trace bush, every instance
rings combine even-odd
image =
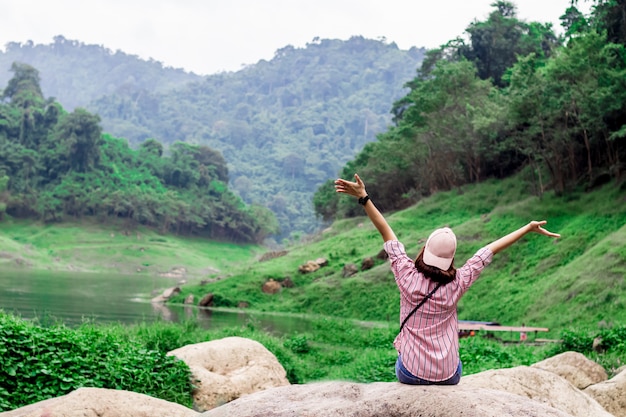
[[[92,387],[125,390],[141,393],[191,407],[191,372],[185,363],[162,352],[147,349],[142,345],[112,332],[107,332],[88,323],[75,330],[59,325],[44,327],[0,312],[0,351],[4,360],[0,372],[0,410],[6,411],[47,399],[64,395],[81,387]]]
[[[302,335],[295,335],[288,339],[284,342],[284,346],[289,349],[296,354],[305,354],[310,352],[311,348],[308,341],[306,336]]]
[[[623,325],[618,327],[607,329],[603,329],[600,331],[599,336],[601,339],[601,347],[609,352],[613,352],[626,353],[626,326]]]

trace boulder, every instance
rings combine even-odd
[[[583,354],[576,352],[565,352],[536,363],[530,366],[552,372],[566,379],[576,387],[580,389],[584,389],[591,385],[608,380],[608,375],[602,366],[584,356]]]
[[[270,279],[264,283],[262,287],[262,292],[268,294],[275,294],[281,291],[282,290],[282,286],[279,282],[272,279]]]
[[[322,257],[315,259],[315,263],[316,263],[321,267],[329,266],[328,265],[329,263],[327,259]]]
[[[386,260],[389,258],[387,252],[383,249],[381,249],[376,256],[377,259],[382,260]]]
[[[460,385],[474,388],[493,389],[528,398],[534,401],[562,411],[574,417],[612,417],[597,401],[585,394],[565,379],[554,373],[538,368],[526,366],[518,366],[518,367],[486,371],[463,377]]]
[[[344,265],[342,272],[342,277],[346,278],[349,277],[356,275],[358,272],[357,266],[351,263],[349,264]]]
[[[599,336],[595,338],[594,339],[592,343],[592,349],[597,353],[604,353],[603,341],[602,337]]]
[[[362,260],[361,267],[361,271],[365,271],[370,269],[374,267],[375,263],[374,264],[374,259],[371,257],[367,257]]]
[[[212,293],[208,293],[203,296],[198,303],[198,306],[203,307],[208,307],[213,305],[214,294]]]
[[[434,417],[572,417],[568,413],[538,401],[534,401],[526,397],[493,389],[471,387],[467,385],[451,386],[414,386],[397,383],[379,382],[366,384],[341,381],[331,381],[274,388],[246,396],[201,414],[201,417],[256,417],[260,416],[287,417],[303,416],[310,417],[379,417],[383,416],[404,417],[428,416]],[[587,417],[596,416],[589,413]]]
[[[80,388],[66,395],[39,402],[8,412],[0,413],[4,417],[173,417],[196,417],[199,413],[181,405],[134,392],[120,390],[97,388]]]
[[[308,261],[304,264],[300,265],[298,269],[300,273],[304,274],[314,272],[320,269],[320,265],[317,262],[313,261]]]
[[[190,368],[196,388],[193,390],[194,410],[205,411],[229,402],[249,394],[275,387],[289,385],[285,371],[274,355],[258,342],[249,339],[238,337],[230,337],[222,339],[185,346],[167,353],[184,361]]]
[[[295,285],[293,281],[290,277],[286,277],[280,282],[283,288],[293,288]]]
[[[318,270],[322,267],[328,266],[328,260],[325,258],[318,258],[315,260],[310,260],[303,264],[299,266],[299,272],[304,274],[314,272]]]
[[[587,387],[583,392],[593,398],[607,410],[617,417],[626,417],[626,372],[622,371],[610,379]]]
[[[172,287],[165,290],[164,290],[162,294],[158,296],[153,298],[151,301],[153,303],[163,303],[167,301],[172,297],[180,293],[181,291],[180,287]]]

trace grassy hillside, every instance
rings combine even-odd
[[[521,325],[549,327],[555,337],[560,330],[573,326],[595,327],[620,323],[626,320],[626,230],[626,187],[613,184],[591,192],[576,192],[564,198],[548,194],[540,198],[529,196],[518,177],[506,180],[489,182],[435,195],[406,210],[387,215],[389,222],[405,245],[410,256],[415,255],[433,228],[447,225],[454,228],[459,242],[456,261],[457,267],[484,245],[532,220],[548,220],[547,228],[563,235],[557,240],[531,234],[496,256],[492,264],[461,301],[458,312],[461,319],[497,321],[506,325]],[[360,267],[363,258],[376,256],[382,248],[382,240],[365,217],[340,221],[311,240],[289,248],[288,255],[263,262],[254,261],[232,271],[231,277],[202,287],[187,286],[180,297],[193,293],[200,296],[212,291],[224,306],[233,306],[244,300],[255,310],[329,315],[364,320],[397,322],[399,307],[399,296],[387,263],[379,260],[375,267],[349,278],[341,277],[344,264],[353,263]],[[288,277],[296,284],[275,295],[262,294],[261,287],[268,279],[281,280]],[[298,265],[320,257],[328,259],[329,265],[311,274],[299,274]],[[375,202],[377,190],[368,190]]]
[[[168,272],[176,268],[185,268],[189,278],[201,278],[212,272],[218,274],[233,262],[248,260],[262,249],[252,245],[245,246],[186,237],[182,238],[171,235],[163,235],[147,228],[126,229],[122,223],[117,226],[103,226],[90,221],[70,224],[39,224],[31,222],[10,220],[0,222],[0,266],[71,271],[156,274]]]
[[[398,326],[398,292],[386,261],[377,260],[374,268],[343,279],[341,272],[346,263],[360,264],[363,258],[377,255],[382,247],[379,235],[364,217],[339,221],[320,234],[291,247],[286,255],[261,262],[262,249],[160,235],[147,229],[125,233],[123,225],[111,230],[92,223],[48,226],[8,221],[0,222],[0,267],[18,266],[26,268],[153,274],[184,266],[196,279],[220,278],[202,287],[194,278],[184,285],[179,301],[191,292],[199,297],[211,291],[221,306],[234,307],[241,300],[249,303],[251,311],[269,311],[326,316],[312,320],[312,330],[275,337],[256,326],[253,313],[247,326],[208,330],[195,321],[106,327],[103,331],[127,342],[164,353],[181,346],[229,336],[247,337],[263,343],[280,360],[293,384],[324,380],[350,380],[359,382],[394,381],[393,367],[397,354],[392,345]],[[455,228],[459,241],[457,266],[480,247],[532,219],[548,219],[549,229],[563,234],[557,241],[531,234],[498,256],[459,305],[460,319],[495,320],[508,325],[548,326],[552,331],[545,337],[563,339],[560,343],[540,345],[500,343],[484,336],[460,339],[460,353],[466,375],[489,369],[531,364],[562,351],[577,350],[604,366],[611,377],[624,362],[626,249],[626,187],[614,183],[588,193],[573,193],[565,199],[546,194],[542,199],[529,196],[519,178],[490,182],[433,196],[406,210],[386,215],[410,254],[415,254],[433,228],[445,225]],[[289,276],[295,285],[274,295],[262,294],[261,287],[269,278],[280,280]],[[330,264],[311,274],[299,274],[298,265],[323,256]],[[33,399],[12,395],[0,397],[0,408],[32,403]],[[47,329],[34,328],[31,334],[47,348],[56,349],[57,337],[47,340]],[[91,324],[74,332],[65,332],[70,340],[82,340],[84,330],[92,337],[101,328]],[[595,353],[590,346],[597,335],[603,336],[606,353]],[[66,352],[63,356],[84,362],[84,353]],[[51,382],[66,375],[64,370],[49,375]],[[350,319],[373,321],[381,325],[363,325]],[[11,348],[17,341],[11,335],[3,343]],[[516,334],[502,336],[504,340],[515,339]],[[368,190],[375,202],[376,190]],[[15,378],[0,378],[9,382]]]
[[[557,337],[561,330],[574,327],[596,328],[626,322],[626,186],[613,183],[590,192],[574,192],[563,198],[547,193],[541,198],[530,196],[519,177],[502,181],[493,181],[435,195],[404,211],[385,214],[410,255],[415,255],[432,229],[446,225],[454,228],[459,242],[456,265],[460,265],[482,246],[533,219],[548,220],[547,228],[563,235],[557,240],[531,234],[495,257],[492,264],[461,301],[458,312],[461,319],[497,321],[505,325],[522,325],[547,327],[553,330],[548,336]],[[336,221],[331,227],[288,248],[287,255],[261,262],[262,248],[159,235],[153,231],[139,229],[126,233],[121,225],[115,231],[90,223],[47,226],[7,221],[0,223],[0,264],[34,268],[104,272],[162,273],[178,267],[185,267],[193,280],[184,286],[178,302],[191,292],[199,297],[213,292],[220,307],[236,307],[240,301],[248,302],[250,310],[323,315],[397,324],[399,295],[386,261],[377,260],[374,268],[347,278],[342,277],[343,266],[353,262],[358,268],[365,257],[375,257],[382,250],[382,240],[365,217]],[[269,279],[282,280],[289,277],[295,285],[274,295],[263,294],[260,287]],[[299,274],[298,265],[321,257],[328,259],[329,265],[311,274]],[[201,286],[198,280],[214,277],[215,282]],[[376,202],[376,190],[370,189],[370,194]]]

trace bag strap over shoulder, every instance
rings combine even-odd
[[[435,288],[429,292],[405,318],[402,323],[400,328],[400,332],[401,332],[408,319],[430,298],[439,288],[442,284],[438,283]]]

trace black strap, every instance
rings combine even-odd
[[[433,295],[442,284],[438,283],[436,287],[432,290],[431,290],[429,294],[421,300],[418,304],[405,318],[402,323],[400,328],[400,332],[401,332],[408,319]]]

